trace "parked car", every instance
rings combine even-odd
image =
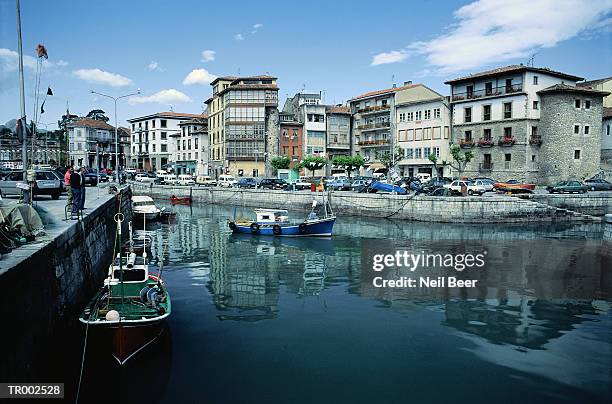
[[[178,183],[178,179],[176,175],[174,174],[166,174],[164,177],[164,184],[167,185],[177,185]]]
[[[98,173],[91,169],[87,169],[89,170],[86,170],[83,176],[83,182],[85,186],[89,185],[90,186],[95,186],[98,184],[99,180]]]
[[[446,186],[444,185],[449,185],[452,181],[452,180],[445,178],[438,178],[436,177],[422,184],[421,188],[423,193],[428,193],[432,192],[437,189]]]
[[[240,188],[255,188],[257,184],[255,178],[249,178],[243,177],[245,178],[240,178],[237,183],[237,187]]]
[[[145,183],[152,182],[153,179],[151,178],[147,175],[143,173],[138,173],[140,174],[136,174],[135,179],[136,182],[141,182]]]
[[[308,179],[307,177],[301,176],[293,183],[294,188],[298,190],[310,189],[311,187],[311,183]]]
[[[348,178],[336,178],[327,183],[327,187],[330,189],[335,190],[351,190],[352,185]]]
[[[215,186],[217,185],[217,181],[209,176],[197,176],[196,179],[196,184],[199,186]]]
[[[549,193],[575,193],[573,192],[580,193],[587,193],[588,187],[575,180],[570,181],[561,181],[557,183],[557,184],[553,186],[549,186],[546,188]]]
[[[588,188],[589,190],[594,191],[612,190],[612,183],[611,183],[604,179],[592,179],[588,180],[585,180],[584,183]]]
[[[479,185],[485,188],[485,192],[490,192],[494,191],[494,183],[489,180],[485,179],[477,179],[473,181],[475,185]]]
[[[429,196],[461,196],[461,193],[450,188],[446,187],[439,187],[426,194]]]
[[[221,187],[228,187],[228,188],[236,186],[237,182],[237,181],[233,176],[223,174],[225,175],[220,175],[219,178],[218,185]]]
[[[33,188],[33,195],[48,195],[57,200],[63,191],[63,182],[50,170],[36,170],[36,177]],[[9,195],[22,195],[22,190],[16,185],[19,183],[23,183],[23,171],[15,171],[5,176],[0,182],[0,196],[3,197]]]
[[[285,180],[281,179],[273,178],[264,178],[259,182],[259,186],[260,188],[269,189],[282,189],[287,188],[288,184]]]
[[[356,179],[358,180],[354,180],[351,184],[351,190],[354,192],[358,192],[362,189],[366,187],[370,183],[366,180],[362,179]]]
[[[195,181],[193,179],[192,175],[186,174],[182,174],[178,176],[178,185],[187,186],[191,186],[195,185]]]
[[[485,188],[480,185],[475,185],[473,182],[464,180],[455,180],[449,184],[445,186],[445,187],[457,192],[461,193],[462,186],[466,186],[468,195],[481,195],[485,193]]]

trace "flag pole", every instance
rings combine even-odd
[[[22,144],[21,150],[23,166],[23,179],[25,183],[27,180],[27,159],[28,155],[27,150],[27,123],[25,105],[24,79],[23,66],[23,59],[22,40],[21,29],[20,6],[20,1],[16,0],[17,31],[18,37],[19,74],[20,90],[20,110],[21,116],[20,116],[22,132]],[[30,203],[29,191],[24,191],[24,200]]]

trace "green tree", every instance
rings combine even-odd
[[[459,172],[459,178],[464,171],[467,165],[474,157],[473,152],[469,150],[464,153],[461,152],[461,148],[459,145],[453,144],[450,149],[452,160],[451,162],[448,162],[448,165]]]
[[[365,162],[361,155],[358,154],[353,156],[335,156],[332,160],[332,164],[342,168],[346,171],[347,175],[350,180],[351,172],[354,170],[364,166]]]
[[[429,161],[433,163],[436,174],[436,177],[439,178],[440,176],[440,168],[442,168],[447,165],[449,163],[444,160],[439,161],[437,157],[434,153],[430,153],[428,157]]]
[[[277,170],[284,169],[288,169],[290,165],[290,158],[285,156],[278,156],[271,159],[270,163],[273,168]]]
[[[401,148],[397,146],[394,148],[394,152],[393,156],[390,151],[386,151],[381,153],[376,152],[376,157],[380,162],[388,170],[396,164],[400,160],[403,158],[403,153]]]
[[[312,176],[314,176],[315,171],[323,168],[327,165],[327,161],[324,157],[312,155],[308,155],[299,163],[299,168],[304,168],[312,171]]]

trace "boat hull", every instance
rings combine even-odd
[[[173,197],[175,198],[170,198],[170,200],[171,204],[176,205],[174,204],[189,205],[193,202],[192,201],[191,197]]]
[[[252,227],[257,222],[241,223],[230,222],[229,226],[235,234],[244,234],[268,236],[278,236],[300,237],[331,236],[336,217],[313,221],[309,221],[296,225],[283,224],[273,225],[262,225]]]
[[[121,325],[116,327],[112,327],[107,331],[111,334],[109,337],[112,342],[112,355],[117,361],[121,365],[125,364],[128,360],[143,350],[150,345],[161,336],[165,328],[165,321],[159,321],[143,325]]]
[[[159,218],[160,214],[159,212],[145,213],[135,211],[133,212],[134,218],[134,219],[141,220],[145,219],[149,221],[150,220],[156,220]]]

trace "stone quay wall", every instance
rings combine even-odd
[[[576,211],[585,214],[595,216],[603,216],[608,213],[612,213],[612,194],[605,192],[600,192],[594,191],[583,195],[561,194],[535,194],[531,195],[531,200],[551,206]]]
[[[2,330],[4,345],[3,363],[0,367],[0,380],[6,381],[31,380],[36,376],[45,359],[50,357],[54,341],[66,337],[66,328],[76,325],[81,310],[101,286],[112,259],[116,230],[115,214],[120,211],[124,214],[126,230],[128,222],[131,218],[131,190],[127,188],[118,195],[109,199],[83,217],[82,221],[76,221],[22,261],[0,275],[0,315],[5,325]],[[53,233],[52,227],[48,232]]]
[[[559,208],[535,201],[506,196],[468,197],[452,197],[406,196],[383,194],[365,194],[346,192],[334,192],[331,199],[333,209],[336,214],[372,217],[378,217],[430,222],[473,223],[516,223],[540,221],[545,222],[573,222],[598,221],[601,219],[563,208]],[[229,188],[223,188],[166,186],[132,183],[134,194],[147,195],[167,200],[173,195],[179,197],[192,196],[194,203],[202,203],[309,211],[314,197],[321,203],[321,193],[313,193],[305,191],[295,192]]]

